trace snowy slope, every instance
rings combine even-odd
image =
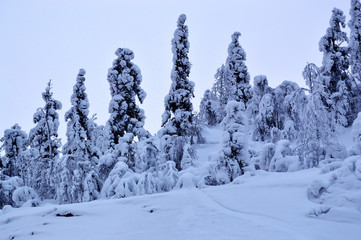
[[[296,239],[305,240],[309,239],[326,240],[338,239],[359,240],[361,235],[361,214],[357,209],[345,208],[333,208],[326,214],[321,215],[316,218],[307,216],[310,210],[321,206],[308,200],[306,192],[308,187],[313,180],[320,178],[320,169],[310,169],[292,173],[279,173],[258,171],[255,177],[248,173],[236,179],[235,183],[222,186],[210,187],[200,189],[192,188],[176,190],[166,193],[133,197],[115,200],[99,200],[88,203],[65,205],[56,205],[48,204],[35,208],[22,208],[18,209],[6,208],[0,212],[0,239],[42,239],[47,240],[70,239],[158,239],[268,239],[285,239],[289,240]],[[206,167],[217,152],[221,131],[217,128],[208,130],[204,133],[208,143],[196,146],[199,158],[198,164],[200,168]],[[63,217],[68,214],[75,216]],[[329,177],[326,173],[323,178]]]
[[[4,209],[0,216],[0,239],[139,239],[289,239],[328,239],[360,239],[361,233],[361,216],[358,212],[349,210],[334,212],[341,218],[322,219],[306,217],[308,210],[318,205],[307,200],[306,189],[311,179],[318,175],[318,168],[294,173],[265,173],[258,176],[245,176],[239,184],[231,184],[224,186],[201,189],[188,189],[176,190],[171,192],[116,200],[100,200],[88,203],[65,205],[48,205],[36,208]],[[64,215],[70,213],[78,216],[70,217],[55,216],[59,214]],[[333,216],[331,211],[328,215]]]

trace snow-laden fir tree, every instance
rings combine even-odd
[[[211,90],[207,89],[204,94],[200,104],[200,108],[199,117],[201,122],[209,126],[213,126],[217,124],[219,120],[217,111],[218,109],[218,102],[216,96]]]
[[[169,93],[165,98],[165,110],[162,116],[162,120],[163,134],[175,135],[184,137],[190,135],[190,130],[193,123],[193,106],[191,100],[194,95],[194,83],[188,79],[190,74],[191,64],[188,57],[189,50],[188,31],[188,27],[185,23],[186,19],[186,15],[183,14],[178,17],[177,27],[172,40],[173,64],[171,76],[172,84]]]
[[[352,89],[352,94],[353,98],[351,101],[351,119],[355,119],[357,117],[357,113],[361,110],[361,90],[359,86],[361,79],[361,5],[360,0],[351,0],[351,7],[350,12],[351,18],[348,24],[350,31],[350,39],[348,47],[349,47],[349,55],[350,55],[349,59],[351,70],[353,80],[357,80],[357,83],[353,82],[355,86]]]
[[[183,14],[179,16],[176,29],[172,40],[173,66],[171,76],[172,83],[169,93],[165,98],[165,110],[162,116],[162,125],[163,129],[159,130],[162,137],[162,149],[166,161],[174,161],[178,170],[181,170],[181,163],[185,144],[193,142],[192,141],[195,130],[199,128],[195,125],[193,113],[193,106],[191,100],[194,95],[194,83],[188,79],[189,77],[191,65],[188,56],[189,50],[188,31],[188,27],[185,23],[186,19],[186,15]]]
[[[60,140],[58,137],[59,117],[57,111],[61,109],[62,106],[60,101],[54,99],[51,90],[51,81],[49,81],[46,88],[45,92],[42,93],[43,100],[45,101],[45,105],[43,108],[39,108],[34,115],[33,120],[36,125],[30,132],[29,137],[30,147],[39,153],[38,158],[32,159],[31,168],[31,186],[38,192],[40,199],[50,198],[48,199],[54,198],[55,190],[51,181],[52,177],[52,173],[55,161],[58,157],[60,144]]]
[[[139,67],[131,61],[134,59],[134,54],[132,50],[125,48],[119,48],[115,53],[118,58],[113,61],[113,65],[109,70],[107,79],[110,85],[111,99],[109,106],[110,119],[108,121],[106,127],[108,132],[110,144],[109,144],[112,148],[119,143],[121,137],[123,137],[125,133],[131,133],[141,139],[149,136],[149,134],[143,127],[145,118],[144,111],[136,104],[136,97],[142,104],[146,96],[145,91],[141,88],[142,76]]]
[[[252,138],[256,141],[267,141],[271,139],[271,134],[272,129],[276,127],[275,114],[274,97],[270,94],[265,94],[262,98],[259,105],[259,112],[257,116],[256,117]]]
[[[92,143],[94,124],[92,120],[88,118],[89,108],[89,101],[85,92],[86,88],[84,84],[85,80],[85,69],[80,69],[76,79],[76,83],[73,88],[73,93],[71,97],[71,101],[72,107],[65,114],[65,119],[67,122],[67,142],[63,148],[63,157],[56,161],[56,166],[54,171],[56,187],[56,198],[59,204],[68,203],[81,202],[86,200],[88,201],[96,199],[97,195],[100,191],[100,181],[94,171],[96,163],[97,163],[99,154],[96,147]],[[85,192],[92,195],[90,196],[84,196]],[[86,187],[88,191],[84,191]],[[95,189],[90,188],[95,187]]]
[[[53,98],[53,92],[51,92],[51,81],[49,81],[46,88],[45,92],[42,93],[42,97],[45,102],[45,106],[42,108],[38,108],[36,112],[33,117],[33,122],[37,125],[29,132],[29,138],[30,146],[38,150],[41,158],[54,159],[59,154],[60,140],[58,137],[59,117],[56,111],[61,110],[62,106],[61,102]]]
[[[273,92],[272,88],[268,86],[268,81],[266,76],[262,75],[257,75],[259,76],[254,77],[254,84],[252,94],[253,92],[252,98],[247,109],[247,113],[252,124],[254,124],[255,119],[259,112],[259,104],[262,98],[265,94],[272,94]]]
[[[353,114],[351,113],[354,108],[352,104],[352,92],[351,94],[352,83],[347,73],[349,66],[349,55],[348,57],[349,49],[345,44],[348,42],[347,34],[341,30],[346,26],[345,21],[345,17],[343,13],[340,9],[334,8],[332,11],[332,15],[330,21],[330,26],[327,30],[325,35],[321,39],[319,43],[319,49],[323,54],[323,59],[322,63],[323,65],[320,69],[322,80],[325,87],[325,91],[329,96],[323,104],[325,105],[332,114],[333,122],[338,125],[347,126],[353,121]]]
[[[96,149],[92,144],[92,137],[93,121],[88,118],[89,110],[89,101],[86,92],[85,93],[86,88],[84,83],[85,79],[84,75],[86,73],[84,69],[80,69],[78,75],[76,79],[76,83],[73,88],[73,93],[71,97],[71,103],[72,107],[65,113],[65,121],[67,121],[67,141],[64,145],[62,150],[63,154],[71,155],[79,159],[83,160],[89,160],[93,157],[98,158],[98,153]]]
[[[348,25],[350,29],[350,40],[349,44],[350,56],[349,60],[352,74],[360,81],[361,79],[361,5],[360,0],[351,0],[351,4],[350,13],[351,18],[348,23]]]
[[[231,82],[227,80],[227,73],[225,65],[223,65],[219,68],[218,68],[216,73],[214,77],[215,77],[215,82],[213,86],[211,91],[215,93],[218,107],[217,108],[217,114],[218,122],[216,123],[220,123],[226,115],[226,106],[228,102],[228,101],[232,99],[232,84]]]
[[[250,78],[247,68],[245,64],[246,58],[246,54],[244,50],[241,46],[239,42],[239,36],[242,35],[238,32],[235,32],[232,36],[232,40],[228,48],[228,55],[225,66],[226,70],[226,81],[228,81],[227,86],[232,85],[231,92],[231,100],[240,101],[244,103],[246,108],[247,108],[252,96],[251,89],[251,85],[249,84]]]
[[[4,150],[5,154],[2,160],[3,170],[2,168],[2,173],[10,177],[17,176],[25,177],[24,176],[27,170],[24,166],[25,163],[22,162],[21,156],[27,147],[27,135],[21,128],[17,123],[9,129],[5,129],[3,138],[0,139],[1,142],[3,142],[2,147],[1,145],[0,150]]]
[[[296,91],[300,90],[299,85],[298,87],[297,83],[291,81],[285,80],[280,85],[275,88],[274,93],[274,111],[275,127],[281,131],[284,127],[285,122],[289,116],[287,116],[287,98],[291,95]]]
[[[302,130],[304,126],[303,118],[305,113],[305,107],[307,100],[307,98],[303,88],[298,87],[298,85],[294,83],[293,89],[284,97],[283,106],[285,116],[282,131],[282,137],[291,141],[298,139],[298,132]]]
[[[330,127],[332,124],[332,115],[324,104],[329,97],[320,72],[316,65],[308,63],[304,70],[303,75],[306,81],[306,83],[310,88],[310,93],[307,100],[302,119],[303,127],[299,133],[300,135],[300,143],[295,150],[299,155],[301,159],[301,162],[305,168],[318,166],[319,161],[324,157],[324,149],[328,146],[332,145],[335,140],[335,133],[331,131]]]
[[[244,112],[245,110],[244,104],[242,102],[230,101],[227,105],[227,116],[223,119],[222,124],[224,131],[220,145],[221,149],[217,160],[216,181],[221,184],[227,183],[234,180],[237,177],[243,174],[244,172],[243,168],[248,164],[249,157],[248,150],[248,146],[246,132],[246,117]]]

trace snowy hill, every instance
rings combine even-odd
[[[23,207],[18,209],[6,207],[0,212],[0,239],[44,239],[48,240],[67,239],[215,239],[301,239],[328,239],[360,239],[361,233],[361,212],[354,208],[337,207],[329,209],[326,214],[314,215],[312,209],[318,209],[320,205],[309,200],[307,196],[307,189],[313,180],[320,178],[320,168],[313,168],[291,173],[282,173],[258,171],[252,174],[248,173],[236,179],[233,183],[221,186],[201,188],[185,188],[165,193],[132,197],[115,200],[98,200],[86,203],[63,205],[46,204],[40,207],[34,208]],[[206,143],[195,146],[199,157],[198,164],[200,169],[204,168],[211,161],[210,156],[217,151],[221,132],[219,128],[205,130]],[[321,176],[327,179],[332,172]]]
[[[318,175],[319,169],[311,169],[294,173],[264,173],[257,176],[240,178],[237,184],[232,184],[202,189],[187,189],[177,190],[166,193],[127,198],[116,200],[99,200],[88,203],[65,205],[53,205],[49,204],[42,207],[34,208],[6,209],[1,212],[0,219],[0,239],[88,239],[196,239],[295,239],[328,239],[360,239],[361,233],[361,216],[359,212],[341,208],[336,211],[331,210],[328,214],[319,218],[306,217],[308,210],[318,206],[307,199],[306,190],[311,180]],[[67,214],[75,215],[71,217],[58,216]]]

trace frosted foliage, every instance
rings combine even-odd
[[[53,199],[55,196],[55,189],[52,181],[53,177],[52,175],[54,168],[54,162],[58,157],[59,151],[58,149],[61,144],[58,135],[59,120],[57,110],[60,110],[62,106],[60,102],[54,99],[51,90],[51,82],[49,81],[46,89],[42,95],[46,105],[42,108],[39,108],[34,115],[34,121],[37,125],[29,132],[29,140],[31,148],[36,152],[35,158],[32,158],[30,172],[30,185],[39,195],[40,199]]]
[[[7,177],[6,179],[2,180],[0,180],[0,209],[5,205],[11,205],[15,207],[15,204],[12,199],[13,194],[16,189],[23,186],[24,184],[21,178],[17,177]]]
[[[91,140],[92,141],[91,145],[95,147],[99,152],[100,156],[104,155],[108,149],[109,145],[108,140],[108,136],[106,128],[102,125],[98,126],[94,125],[94,127],[92,131],[91,130],[92,135]]]
[[[204,94],[200,104],[200,108],[199,117],[202,123],[203,123],[209,126],[213,126],[217,124],[220,120],[219,119],[220,117],[218,112],[219,104],[217,100],[217,96],[212,92],[208,89],[207,89]]]
[[[284,124],[286,120],[290,119],[298,123],[297,117],[299,108],[299,105],[305,103],[305,96],[303,92],[295,82],[284,80],[274,91],[274,95],[273,99],[274,103],[274,127],[280,129],[284,129]]]
[[[226,65],[227,80],[233,87],[230,89],[232,94],[232,99],[238,101],[242,101],[247,108],[248,103],[252,96],[251,91],[251,87],[249,83],[250,78],[245,62],[246,58],[246,54],[242,47],[241,47],[238,39],[241,34],[238,32],[236,32],[231,36],[232,40],[228,47],[228,56],[226,61]]]
[[[277,142],[276,147],[275,153],[272,159],[271,160],[269,167],[269,171],[282,172],[291,172],[299,170],[299,157],[297,156],[292,156],[292,150],[290,146],[291,142],[287,140],[281,140]]]
[[[62,106],[60,102],[54,99],[53,98],[53,94],[51,91],[51,81],[49,81],[46,90],[42,94],[43,100],[45,101],[45,105],[43,108],[39,108],[34,115],[33,120],[36,125],[29,133],[29,140],[31,147],[37,149],[39,153],[41,158],[54,159],[59,153],[58,149],[61,145],[60,140],[58,137],[59,117],[56,111],[61,110]]]
[[[359,113],[357,117],[353,123],[352,128],[352,135],[354,142],[356,146],[355,146],[358,151],[360,154],[361,156],[361,113]]]
[[[194,83],[188,79],[189,77],[191,65],[188,56],[189,50],[188,31],[188,27],[185,23],[186,17],[183,13],[178,20],[177,27],[172,40],[173,64],[171,76],[172,84],[168,95],[166,96],[164,101],[165,105],[165,110],[162,116],[162,127],[164,127],[163,134],[166,134],[182,136],[187,136],[192,126],[193,116],[192,112],[193,110],[193,106],[190,99],[194,97]]]
[[[18,187],[13,193],[12,199],[17,207],[21,207],[27,202],[31,201],[33,203],[30,205],[37,206],[38,204],[39,198],[35,190],[29,187]]]
[[[186,143],[186,139],[182,137],[166,135],[164,135],[161,139],[161,145],[162,157],[160,157],[166,161],[173,161],[175,164],[176,169],[180,170],[182,169],[181,164],[182,158],[183,160],[184,147]]]
[[[83,181],[83,193],[82,200],[83,202],[87,202],[95,200],[99,198],[100,198],[101,195],[100,194],[102,186],[102,183],[99,178],[96,172],[94,171],[89,171],[91,172],[87,173]]]
[[[160,175],[158,180],[159,182],[159,187],[161,191],[169,191],[174,188],[174,187],[178,181],[179,177],[179,174],[176,168],[175,163],[171,161],[168,161],[161,166],[160,167]]]
[[[348,25],[350,28],[350,41],[349,45],[350,51],[350,64],[352,73],[359,79],[361,78],[361,4],[359,0],[351,0],[351,5],[350,12],[351,18],[349,22],[348,21]]]
[[[10,128],[4,131],[4,137],[0,139],[3,143],[0,149],[2,149],[5,151],[5,155],[2,160],[2,164],[3,168],[2,170],[3,174],[7,175],[11,177],[14,176],[18,176],[25,177],[26,168],[24,168],[26,163],[22,161],[25,158],[22,158],[23,153],[26,149],[27,145],[26,140],[27,142],[27,134],[23,131],[19,125],[16,124]]]
[[[218,105],[217,108],[217,114],[218,122],[216,123],[220,123],[226,115],[226,113],[225,108],[227,104],[232,98],[232,87],[233,89],[232,83],[228,80],[227,75],[227,73],[225,65],[222,65],[217,71],[214,77],[215,77],[215,82],[212,88],[212,92],[214,92],[215,96],[216,96]]]
[[[74,155],[80,158],[84,158],[88,159],[94,156],[98,157],[99,153],[95,150],[97,149],[92,145],[92,133],[94,122],[88,118],[89,108],[89,101],[86,92],[85,93],[86,88],[84,84],[85,80],[85,70],[80,68],[78,75],[76,79],[76,83],[73,88],[73,93],[71,97],[71,103],[72,107],[65,114],[65,119],[67,122],[67,141],[63,148],[63,154],[69,154]]]
[[[323,65],[320,69],[324,86],[325,86],[325,92],[329,94],[330,102],[323,102],[326,106],[331,108],[334,113],[332,117],[334,122],[338,125],[347,126],[352,123],[353,119],[356,118],[355,110],[355,102],[353,99],[353,94],[351,90],[353,83],[348,75],[349,61],[348,54],[350,49],[344,44],[349,42],[346,33],[341,30],[346,26],[345,21],[345,17],[342,11],[334,7],[330,21],[330,26],[327,30],[325,36],[322,37],[319,43],[319,48],[322,53],[323,51]]]
[[[142,80],[142,76],[138,66],[131,62],[134,58],[134,54],[132,50],[124,48],[119,48],[115,53],[118,58],[113,61],[113,66],[109,70],[107,79],[110,85],[111,99],[109,106],[110,119],[108,121],[106,126],[110,142],[108,143],[113,147],[119,143],[119,138],[123,136],[126,133],[131,133],[141,139],[149,136],[149,133],[143,129],[145,117],[144,112],[136,103],[136,96],[141,104],[145,100],[146,94],[140,86]]]
[[[55,174],[56,198],[59,204],[74,203],[95,200],[99,195],[100,189],[101,187],[101,183],[96,173],[92,169],[92,164],[88,161],[84,159],[80,159],[74,156],[66,155],[57,161],[54,172]]]
[[[194,166],[194,163],[196,158],[196,154],[194,149],[189,144],[185,144],[183,148],[183,154],[181,162],[181,169],[184,170],[192,166]]]
[[[39,151],[38,153],[37,149],[31,148],[22,152],[21,156],[20,154],[21,170],[20,175],[23,180],[25,185],[28,186],[32,186],[32,184],[35,179],[32,178],[33,168],[33,163],[37,164],[35,163],[36,159],[38,159],[39,155]]]
[[[31,163],[31,167],[29,169],[29,174],[30,176],[28,182],[30,187],[32,187],[38,194],[41,200],[46,199],[51,199],[55,198],[55,188],[53,180],[54,180],[54,170],[55,164],[54,159],[42,158],[38,155],[38,157],[32,159]]]
[[[249,158],[248,151],[248,144],[246,135],[245,131],[246,131],[245,125],[246,123],[246,119],[244,111],[244,105],[242,102],[230,101],[227,105],[227,114],[222,123],[224,131],[220,145],[220,149],[219,156],[217,160],[217,170],[219,176],[228,176],[217,179],[219,183],[226,183],[230,181],[243,174],[243,169],[248,163]]]
[[[316,65],[312,63],[308,63],[305,67],[303,72],[302,73],[303,78],[306,80],[306,85],[310,88],[310,92],[313,93],[314,90],[313,89],[316,83],[314,82],[318,80],[319,73],[319,69]]]
[[[254,123],[254,119],[255,119],[259,112],[259,105],[263,96],[266,94],[272,94],[273,90],[268,86],[268,81],[266,76],[262,75],[259,75],[254,78],[254,80],[253,93],[252,98],[247,108],[247,113],[250,118],[251,122]]]
[[[99,159],[98,172],[100,179],[104,182],[108,177],[109,173],[117,162],[121,161],[127,164],[130,169],[134,171],[136,168],[135,164],[136,160],[137,150],[135,145],[133,142],[133,134],[129,133],[125,133],[123,137],[119,138],[119,144],[115,145],[113,150],[108,152]],[[136,166],[140,168],[142,166]]]
[[[335,171],[331,176],[328,182],[324,182],[320,180],[315,180],[307,190],[308,196],[310,200],[327,206],[334,207],[344,207],[358,209],[361,203],[360,195],[359,193],[361,189],[361,160],[360,156],[353,156],[346,159],[342,162],[342,166]]]
[[[156,137],[152,137],[150,138],[149,138],[145,141],[141,141],[137,143],[136,147],[137,151],[137,156],[135,160],[136,161],[135,166],[135,171],[139,173],[152,169],[156,169],[161,163],[159,145],[159,139]]]
[[[132,196],[147,194],[151,194],[157,192],[157,187],[155,177],[153,173],[149,172],[145,172],[141,174],[138,174],[131,171],[126,164],[122,162],[118,162],[110,173],[109,176],[105,182],[101,193],[103,197],[114,198],[122,198]]]
[[[297,139],[298,131],[296,130],[295,123],[291,120],[289,120],[285,122],[284,130],[283,128],[282,133],[282,138],[285,139],[292,141],[296,140]]]
[[[259,112],[256,118],[253,134],[253,140],[260,141],[270,140],[271,138],[271,129],[276,126],[275,125],[274,100],[271,94],[265,94],[262,98],[260,103],[259,106]]]
[[[260,169],[267,171],[268,171],[270,166],[271,160],[272,160],[275,153],[276,147],[276,145],[272,143],[266,143],[262,148],[259,165]]]

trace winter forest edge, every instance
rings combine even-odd
[[[245,174],[254,175],[261,171],[276,172],[292,172],[317,167],[323,173],[334,172],[328,183],[317,181],[311,182],[307,192],[308,200],[332,206],[332,197],[325,189],[352,185],[353,189],[361,190],[361,4],[359,0],[352,0],[348,24],[343,11],[333,8],[329,26],[319,41],[319,50],[323,56],[322,64],[307,63],[302,74],[308,88],[301,88],[293,81],[285,81],[275,88],[269,87],[266,75],[254,76],[254,85],[250,86],[250,76],[246,64],[246,53],[240,43],[241,33],[235,31],[231,36],[227,58],[222,66],[217,69],[213,85],[204,93],[198,112],[194,112],[191,100],[194,96],[195,83],[190,80],[191,63],[188,57],[190,46],[185,14],[179,16],[172,41],[173,64],[170,89],[164,100],[164,112],[161,118],[161,129],[153,137],[144,127],[145,113],[140,106],[146,99],[146,94],[141,85],[142,79],[141,70],[133,61],[135,52],[126,48],[120,48],[115,51],[116,58],[108,72],[107,79],[110,87],[109,120],[103,125],[97,125],[95,116],[89,116],[89,103],[86,91],[86,70],[79,70],[70,100],[72,106],[64,115],[67,127],[66,139],[63,145],[58,137],[59,117],[57,111],[62,108],[62,103],[54,98],[51,80],[41,95],[45,103],[33,115],[34,128],[27,133],[17,124],[6,130],[1,140],[0,171],[0,207],[37,207],[48,201],[64,204],[86,202],[104,198],[119,198],[170,191],[187,185],[197,188],[227,184]],[[205,143],[204,130],[217,127],[222,130],[218,153],[209,157],[209,164],[200,166],[195,145]],[[354,145],[348,152],[337,137],[348,128],[352,129]],[[348,204],[357,207],[361,200],[359,195],[350,195]],[[351,31],[348,37],[344,29],[348,26]],[[327,209],[321,208],[313,214],[319,214]]]

